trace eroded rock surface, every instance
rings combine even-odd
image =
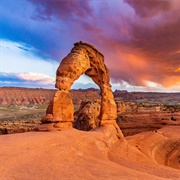
[[[166,126],[168,127],[163,127],[163,128],[156,131],[149,132],[145,132],[137,134],[136,135],[127,137],[128,142],[132,145],[136,147],[146,156],[151,159],[155,162],[159,164],[168,166],[173,168],[180,169],[180,139],[179,137],[180,129],[179,127],[171,126]]]
[[[99,121],[98,117],[100,113],[100,110],[101,106],[99,101],[82,101],[80,106],[78,110],[75,113],[75,120],[74,127],[80,130],[83,130],[88,131],[98,126],[99,126]]]
[[[77,80],[84,72],[87,76],[91,77],[94,82],[99,86],[102,98],[101,99],[101,107],[99,117],[100,125],[113,124],[117,125],[116,123],[117,113],[117,109],[116,105],[109,80],[109,72],[104,62],[104,56],[93,46],[89,44],[80,42],[74,44],[74,48],[71,51],[61,62],[56,72],[56,82],[55,87],[59,89],[55,95],[52,102],[48,108],[46,115],[42,120],[42,122],[45,126],[61,130],[65,129],[70,127],[68,123],[72,123],[74,119],[73,114],[74,113],[69,92],[70,89],[75,80]]]

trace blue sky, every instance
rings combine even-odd
[[[49,88],[54,88],[55,74],[57,68],[62,59],[68,54],[73,47],[74,43],[81,40],[94,45],[100,51],[105,55],[105,63],[110,71],[111,82],[113,90],[118,89],[132,91],[155,91],[178,92],[180,89],[180,1],[176,0],[167,1],[145,0],[114,0],[110,1],[92,0],[51,0],[0,0],[0,86],[11,86]],[[89,77],[82,76],[73,84],[72,88],[80,88],[97,87]]]

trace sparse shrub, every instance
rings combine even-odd
[[[172,115],[171,119],[172,121],[176,121],[176,120]]]

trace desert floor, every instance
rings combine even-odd
[[[63,131],[49,132],[31,132],[15,134],[1,135],[0,138],[0,180],[9,180],[13,179],[18,180],[61,179],[107,179],[114,180],[118,179],[137,180],[179,179],[180,179],[179,161],[180,147],[180,136],[180,127],[171,126],[165,127],[156,131],[143,132],[135,135],[126,137],[124,140],[117,138],[114,127],[111,124],[110,126],[97,128],[88,132],[72,129]],[[168,154],[171,149],[171,156]],[[170,167],[160,164],[170,165]],[[172,145],[174,149],[172,150]]]

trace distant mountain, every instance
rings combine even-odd
[[[10,87],[0,87],[0,105],[3,106],[7,106],[16,105],[14,106],[22,105],[26,105],[45,104],[49,104],[52,99],[53,99],[54,95],[57,90],[52,89],[32,88]],[[119,90],[115,90],[114,92],[114,96],[117,101],[129,101],[139,103],[160,104],[164,104],[173,105],[177,104],[180,105],[180,93],[164,93],[158,92],[160,93],[154,92],[131,92]],[[99,99],[101,98],[99,89],[91,88],[87,89],[80,89],[76,90],[72,89],[70,92],[72,99],[74,104],[78,104],[82,101]]]
[[[21,105],[19,106],[26,105],[46,104],[49,104],[52,99],[53,99],[54,95],[57,90],[52,89],[32,88],[11,87],[0,87],[0,105],[3,106],[9,106],[14,105],[16,106]],[[92,89],[88,89],[84,90],[83,89],[79,90],[71,90],[70,93],[74,104],[75,103],[76,104],[83,100],[89,100],[100,99],[100,97],[99,90],[91,88]]]
[[[178,104],[180,105],[180,92],[178,93],[174,93],[156,92],[131,92],[119,90],[116,90],[115,89],[114,94],[115,99],[119,99],[123,101],[133,101],[137,103],[141,103],[158,104],[167,104],[171,105]]]

